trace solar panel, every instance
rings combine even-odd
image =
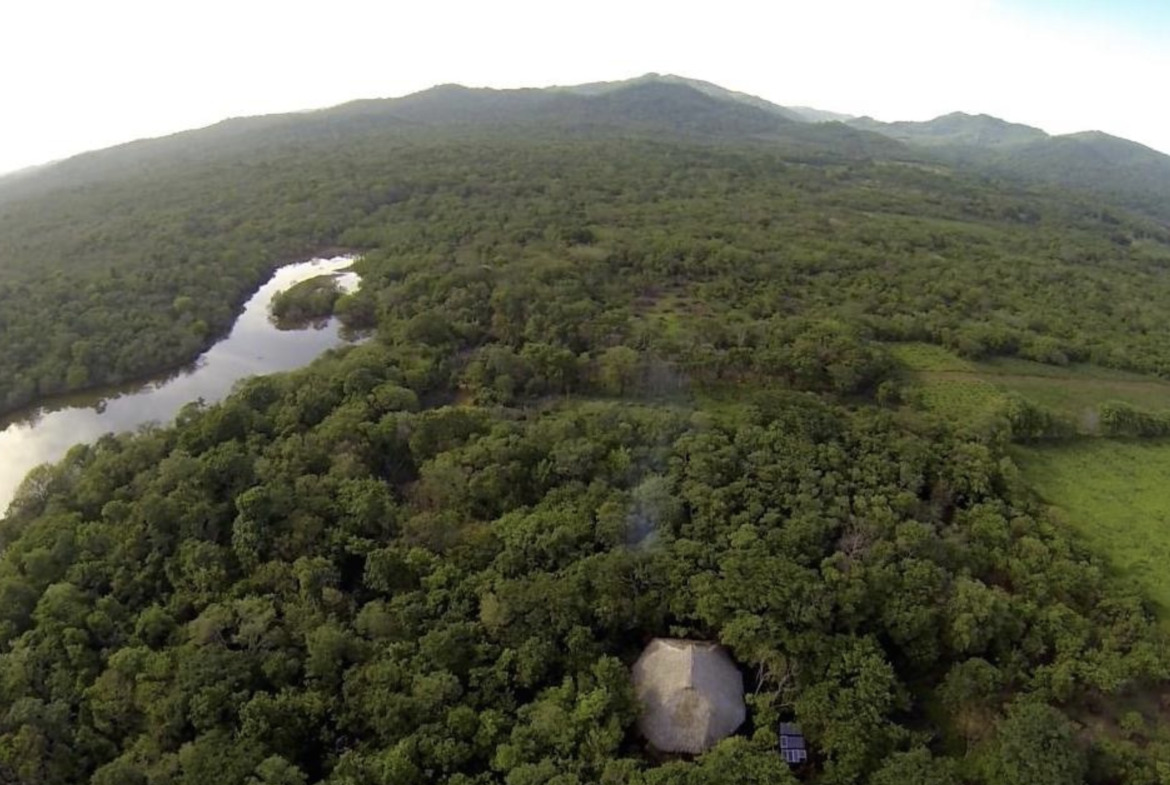
[[[785,761],[790,764],[796,764],[806,762],[807,756],[804,738],[798,727],[793,723],[784,722],[780,724],[779,743],[781,754]]]

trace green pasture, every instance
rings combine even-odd
[[[1007,393],[1015,393],[1032,402],[1072,418],[1086,435],[1095,433],[1095,411],[1105,401],[1122,401],[1147,411],[1170,411],[1170,381],[1088,365],[1055,366],[1011,358],[974,361],[964,359],[941,347],[917,343],[891,345],[891,353],[906,371],[910,389],[928,410],[958,418],[968,418],[994,409]]]
[[[1026,481],[1052,508],[1057,517],[1075,530],[1089,546],[1103,556],[1112,568],[1131,577],[1159,606],[1164,616],[1170,613],[1170,441],[1083,439],[1052,446],[1016,449],[1016,458]]]
[[[1170,620],[1170,442],[1163,440],[1124,440],[1101,438],[1080,438],[1040,447],[1016,447],[1013,452],[1027,483],[1051,509],[1055,517],[1073,529],[1114,570],[1132,579],[1159,607],[1164,618]],[[1170,383],[1155,378],[1086,365],[1052,366],[1016,359],[968,361],[940,347],[921,344],[893,344],[891,352],[905,370],[909,393],[927,410],[957,420],[969,421],[994,411],[1009,392],[1074,419],[1085,437],[1095,434],[1095,410],[1104,401],[1119,400],[1149,411],[1170,411]]]

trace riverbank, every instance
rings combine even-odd
[[[282,331],[268,319],[269,304],[277,294],[308,278],[341,273],[353,264],[354,256],[340,256],[329,259],[320,258],[280,266],[249,298],[226,336],[184,367],[134,383],[106,387],[98,391],[71,393],[11,414],[0,421],[0,511],[4,510],[27,472],[41,463],[58,460],[75,444],[94,440],[106,433],[132,430],[151,422],[169,422],[187,402],[199,399],[211,403],[222,399],[241,378],[302,367],[326,350],[352,342],[338,320],[332,319],[313,329]],[[356,273],[344,273],[352,286],[359,282]]]
[[[206,336],[189,351],[172,361],[162,362],[121,379],[106,378],[71,387],[66,380],[64,388],[50,393],[38,393],[10,402],[0,401],[0,428],[20,419],[24,413],[42,408],[49,410],[71,405],[74,400],[94,396],[115,394],[123,388],[138,386],[159,378],[183,374],[203,354],[228,335],[241,314],[246,303],[265,282],[270,280],[275,271],[294,264],[302,264],[313,260],[345,257],[355,261],[363,254],[362,249],[340,246],[325,246],[315,250],[289,256],[264,269],[262,274],[249,281],[231,301],[233,318],[220,326],[209,326]]]

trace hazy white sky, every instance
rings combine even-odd
[[[807,105],[884,119],[925,119],[954,110],[992,114],[1059,133],[1098,128],[1170,152],[1170,108],[1164,98],[1170,67],[1170,0],[723,0],[719,2],[600,0],[574,4],[520,0],[428,0],[368,2],[361,0],[202,0],[198,3],[122,0],[8,0],[0,4],[0,172],[130,140],[210,124],[226,117],[328,106],[355,98],[403,95],[444,81],[492,87],[540,86],[626,78],[653,71],[700,78],[788,105]]]

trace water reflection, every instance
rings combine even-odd
[[[305,365],[324,351],[349,341],[337,319],[321,320],[305,330],[279,330],[269,321],[268,308],[273,295],[299,282],[323,274],[337,274],[341,288],[351,292],[358,284],[357,273],[343,271],[352,264],[352,257],[333,257],[282,266],[246,303],[230,334],[202,355],[191,367],[142,383],[66,396],[0,421],[0,510],[5,509],[27,471],[42,463],[61,459],[73,444],[93,441],[106,433],[132,430],[151,422],[170,422],[184,404],[200,398],[209,403],[223,399],[238,380],[249,376],[293,369]]]

